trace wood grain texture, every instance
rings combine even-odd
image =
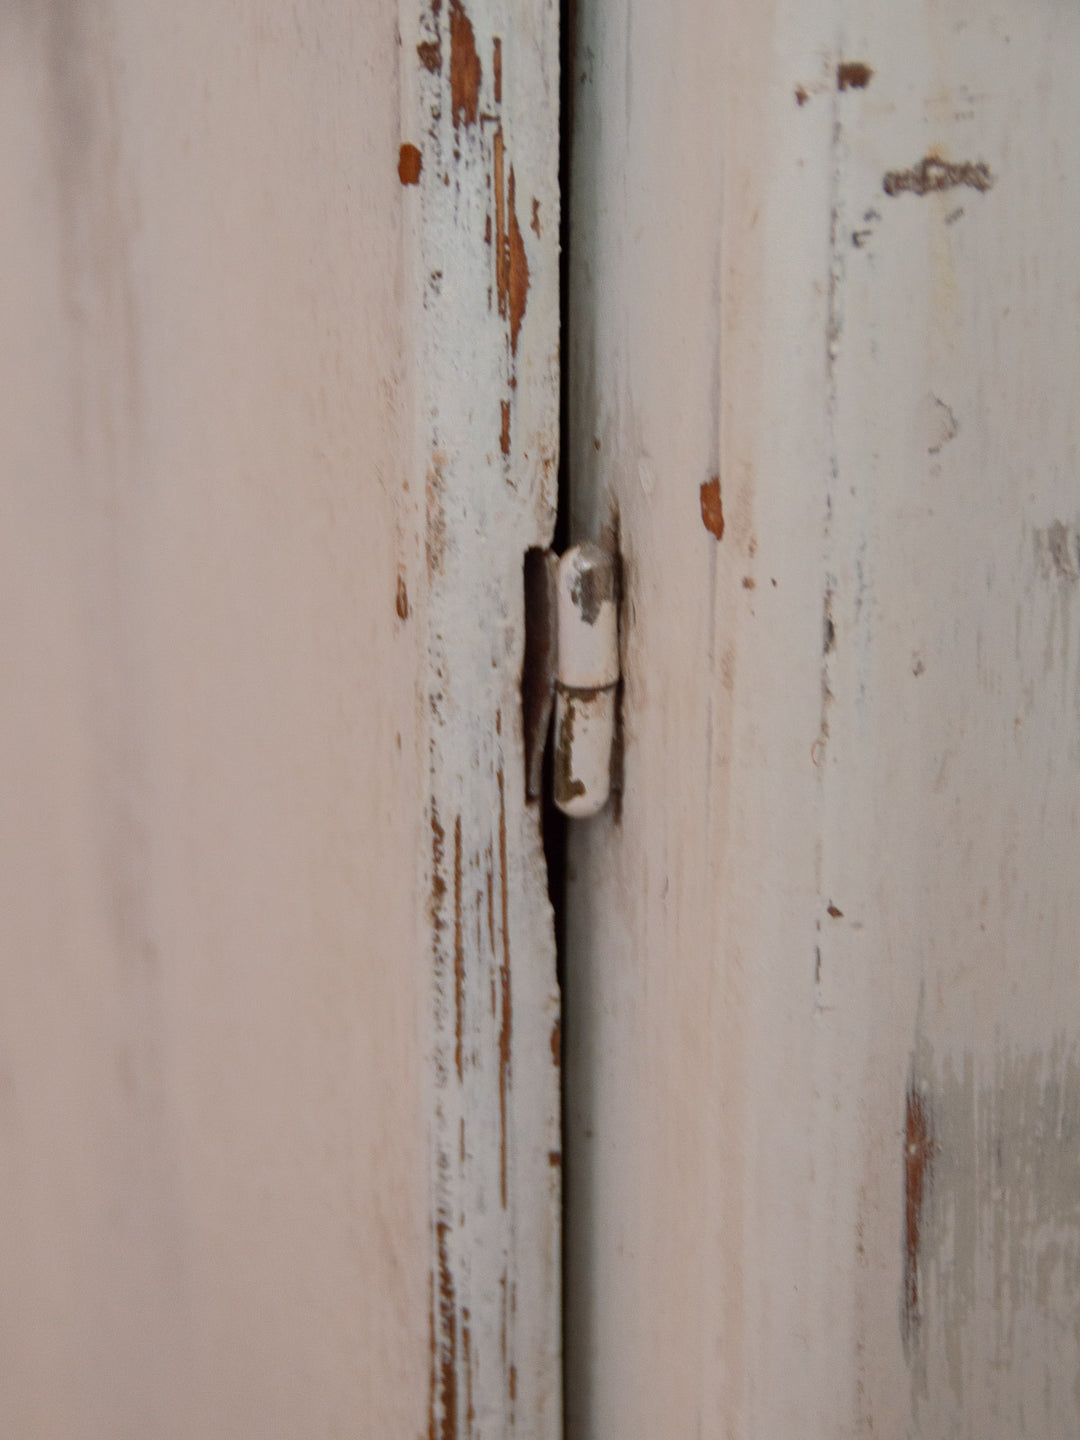
[[[1078,718],[1076,424],[1079,184],[1065,137],[1077,133],[1080,22],[1053,5],[808,6],[620,5],[580,4],[575,103],[570,380],[576,539],[619,521],[624,558],[625,788],[621,810],[573,836],[567,961],[569,1437],[1043,1436],[1077,1431],[1080,1153],[1076,1150],[1078,972],[1075,964]]]

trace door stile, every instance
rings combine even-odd
[[[527,804],[519,688],[524,642],[523,560],[527,549],[550,544],[556,504],[559,408],[558,8],[547,0],[401,5],[402,144],[399,173],[406,188],[415,405],[412,501],[424,539],[401,586],[427,636],[427,669],[420,695],[429,782],[426,855],[421,882],[428,906],[429,977],[425,1003],[430,1209],[430,1437],[556,1436],[561,1432],[559,1019],[554,940],[537,805]]]

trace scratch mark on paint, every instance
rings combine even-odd
[[[470,1310],[463,1306],[462,1317],[462,1336],[463,1360],[466,1382],[466,1438],[470,1440],[474,1432],[475,1411],[473,1397],[473,1367],[471,1347]]]
[[[493,37],[493,68],[494,90],[494,100],[497,105],[502,103],[502,41],[500,37]]]
[[[492,849],[489,844],[485,851],[487,864],[486,869],[487,915],[490,952],[494,959],[496,952],[496,947],[494,913],[493,856]]]
[[[455,1287],[449,1261],[448,1248],[449,1220],[441,1213],[437,1223],[439,1342],[439,1366],[441,1414],[440,1440],[455,1440],[458,1432],[457,1419],[457,1339]]]
[[[906,1355],[917,1341],[920,1318],[920,1250],[923,1215],[932,1180],[935,1146],[931,1111],[928,1102],[911,1079],[906,1096],[904,1146],[904,1218],[902,1336]]]
[[[445,842],[445,831],[440,820],[436,800],[432,796],[431,803],[432,858],[432,871],[430,905],[430,915],[433,933],[433,946],[438,960],[440,948],[440,939],[444,924],[442,913],[443,902],[446,894],[446,884],[442,871]]]
[[[395,607],[398,618],[403,621],[409,617],[409,608],[407,588],[405,575],[399,572],[397,580]]]
[[[481,64],[476,48],[473,27],[460,0],[450,0],[450,28],[451,50],[450,72],[453,122],[455,129],[463,122],[467,127],[475,124],[477,120],[479,93],[482,76]]]
[[[724,532],[724,518],[719,475],[714,475],[711,479],[703,483],[700,488],[700,505],[703,524],[718,540],[722,539]]]
[[[455,822],[454,851],[454,889],[455,943],[454,960],[455,988],[455,1061],[459,1083],[463,1078],[463,1044],[465,989],[465,967],[462,914],[462,817],[458,815]]]
[[[493,158],[495,205],[496,249],[495,253],[496,283],[499,313],[505,318],[507,314],[508,278],[508,253],[506,241],[505,190],[504,170],[505,164],[503,133],[501,127],[495,131],[493,139]]]
[[[540,208],[540,201],[534,197],[532,201],[532,211],[531,228],[538,238],[541,236],[541,225],[539,216]]]
[[[883,188],[886,194],[894,197],[908,191],[918,196],[964,186],[986,193],[993,186],[994,178],[988,166],[982,162],[949,162],[929,154],[915,166],[907,170],[887,172],[883,180]]]
[[[503,768],[500,764],[497,774],[499,797],[499,851],[502,935],[502,964],[500,968],[501,1020],[499,1040],[500,1161],[501,1202],[504,1210],[507,1205],[507,1106],[512,1050],[512,990],[511,986],[508,879],[507,829],[505,807],[505,785]]]
[[[510,430],[511,408],[509,400],[500,401],[501,414],[501,423],[500,446],[503,455],[509,455],[511,447]]]

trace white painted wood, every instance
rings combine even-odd
[[[112,4],[7,6],[0,22],[0,457],[0,656],[0,1290],[0,1434],[16,1437],[549,1436],[558,1413],[558,1155],[554,964],[535,815],[524,807],[518,695],[522,552],[549,531],[556,416],[555,23],[548,5],[452,6],[238,4]],[[477,40],[477,113],[454,114],[448,67],[435,76],[415,48],[437,28],[448,64],[467,23]],[[493,37],[503,37],[502,100],[493,95]],[[485,213],[506,245],[484,244]]]
[[[424,706],[429,788],[426,866],[433,975],[430,1016],[429,1163],[432,1187],[430,1432],[441,1437],[554,1437],[561,1429],[559,1010],[553,936],[536,802],[526,807],[520,685],[524,640],[524,555],[551,542],[558,466],[558,9],[552,0],[433,1],[430,8],[403,11],[403,77],[412,129],[402,137],[421,152],[413,257],[417,382],[414,472],[424,478],[427,664]]]
[[[625,787],[620,811],[572,832],[567,967],[568,1435],[594,1437],[1065,1436],[1080,1431],[1078,1056],[1078,829],[1077,422],[1080,189],[1070,141],[1080,127],[1080,18],[1072,7],[1033,5],[684,4],[678,8],[581,0],[576,50],[570,380],[576,535],[619,522],[624,560]]]

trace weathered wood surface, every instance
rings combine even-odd
[[[0,24],[0,304],[0,637],[4,690],[0,732],[0,1434],[43,1437],[494,1436],[551,1434],[557,1405],[557,1084],[552,1064],[553,958],[535,822],[523,803],[517,693],[523,548],[547,535],[555,419],[554,22],[548,5],[370,5],[115,4],[6,6]],[[475,92],[456,90],[449,61],[466,26],[476,39]],[[415,46],[437,35],[448,65],[426,68]],[[503,43],[502,101],[494,94],[496,36]]]
[[[402,136],[422,156],[413,215],[414,332],[417,375],[414,472],[422,476],[427,650],[428,843],[424,883],[429,899],[432,976],[429,1160],[432,1187],[430,1428],[433,1436],[551,1440],[561,1432],[559,999],[537,803],[527,806],[521,714],[525,552],[552,539],[558,467],[558,6],[551,0],[434,1],[403,26],[405,109],[413,128]]]
[[[1080,1432],[1080,968],[1076,963],[1080,645],[1076,393],[1080,372],[1080,189],[1072,140],[1080,130],[1080,17],[1073,7],[1029,4],[662,6],[581,0],[576,51],[570,379],[576,537],[597,533],[617,505],[624,558],[625,788],[621,812],[574,834],[567,969],[569,1437],[586,1437],[1042,1437]]]

